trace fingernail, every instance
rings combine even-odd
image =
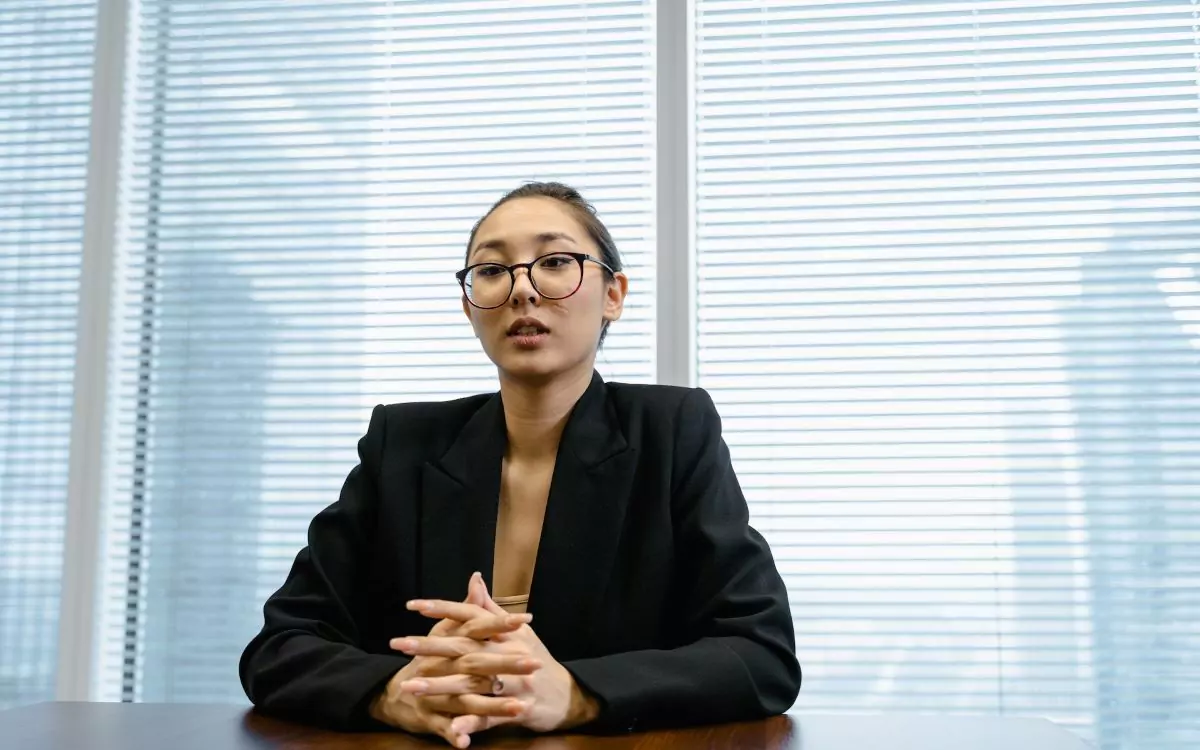
[[[414,650],[416,648],[416,644],[413,640],[402,638],[398,639],[393,639],[390,644],[390,645],[393,650],[404,651]]]
[[[429,602],[422,600],[412,600],[406,603],[407,609],[412,610],[416,610],[424,608],[428,606]]]

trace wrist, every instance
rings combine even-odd
[[[570,683],[569,703],[566,717],[561,728],[570,729],[587,724],[598,718],[600,711],[600,705],[598,700],[579,685],[572,675],[568,672]]]
[[[368,713],[371,719],[381,723],[390,725],[393,723],[388,716],[385,708],[388,696],[388,691],[386,685],[371,699],[368,708]]]
[[[405,697],[399,689],[399,685],[408,678],[410,664],[399,670],[387,681],[371,700],[368,707],[368,712],[371,718],[377,721],[396,728],[405,729],[403,719],[403,702]]]

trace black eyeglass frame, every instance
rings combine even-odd
[[[492,261],[472,264],[456,272],[455,276],[466,298],[471,305],[479,309],[494,309],[504,306],[511,297],[516,281],[515,270],[521,268],[525,268],[531,284],[537,293],[546,299],[559,300],[569,298],[581,289],[584,273],[584,263],[588,260],[599,265],[611,275],[616,273],[606,262],[589,254],[569,251],[557,251],[541,255],[530,262],[508,265]],[[532,272],[535,265],[543,259],[554,256],[569,256],[577,262],[579,269],[579,280],[571,292],[560,296],[546,295],[538,288]],[[506,269],[510,279],[510,287],[508,293],[503,296],[503,301],[496,305],[484,306],[477,304],[472,298],[466,286],[466,277],[475,269],[484,266],[493,266]]]

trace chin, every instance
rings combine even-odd
[[[502,356],[490,358],[501,372],[510,377],[523,380],[540,381],[548,380],[565,371],[567,367],[557,357],[547,356],[550,352],[522,353],[505,352]]]
[[[574,360],[563,356],[563,352],[556,352],[547,350],[532,352],[503,351],[500,356],[490,357],[502,374],[510,378],[535,383],[545,383],[570,372],[581,364],[581,360]]]

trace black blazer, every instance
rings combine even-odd
[[[555,465],[528,606],[535,630],[550,652],[602,706],[593,730],[619,730],[750,719],[785,712],[796,699],[801,679],[786,591],[764,539],[748,525],[747,507],[721,437],[719,417],[707,393],[699,389],[607,383],[596,374],[566,423]],[[370,726],[369,701],[409,659],[387,648],[390,637],[425,634],[434,623],[404,608],[413,598],[463,600],[470,575],[479,570],[490,584],[506,428],[498,393],[445,402],[377,406],[359,446],[360,464],[350,472],[338,501],[315,517],[285,584],[264,604],[265,626],[246,648],[239,667],[248,697],[264,711],[345,729]]]

